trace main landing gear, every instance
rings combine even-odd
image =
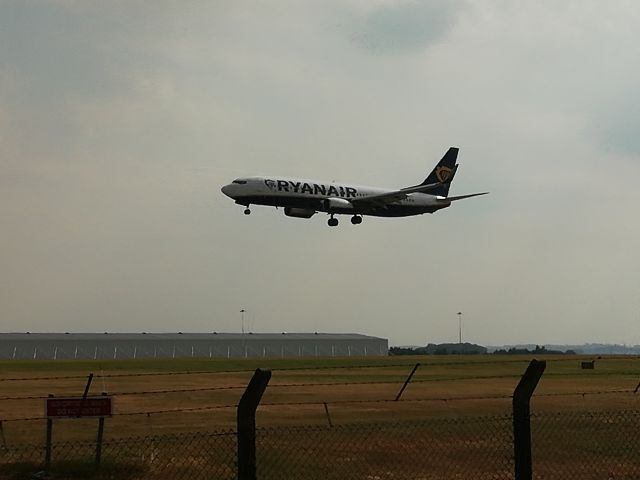
[[[358,215],[354,215],[351,219],[351,223],[355,225],[361,224],[362,222],[362,216]],[[328,225],[332,227],[333,227],[337,226],[339,222],[337,218],[334,218],[333,214],[331,214],[331,217],[328,221]]]
[[[248,215],[252,212],[251,211],[249,207],[248,205],[244,211],[244,214],[247,215]]]

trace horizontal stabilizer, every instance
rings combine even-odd
[[[465,195],[443,198],[439,199],[440,201],[445,202],[449,202],[473,197],[485,195],[491,193],[489,192],[484,192],[480,193],[477,193]]]

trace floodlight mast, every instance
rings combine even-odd
[[[458,312],[457,315],[458,315],[459,323],[459,344],[462,344],[462,312]]]
[[[245,358],[247,358],[247,349],[245,341],[244,317],[245,309],[241,309],[240,311],[241,315],[241,342],[242,350],[241,355]]]

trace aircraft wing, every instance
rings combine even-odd
[[[381,194],[372,195],[364,197],[349,199],[350,203],[355,206],[379,206],[383,207],[391,203],[403,200],[411,193],[425,193],[436,188],[440,187],[443,183],[432,183],[434,184],[420,185],[406,188]]]

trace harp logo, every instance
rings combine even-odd
[[[266,179],[264,182],[267,187],[272,191],[275,191],[276,189],[276,183],[274,180]]]
[[[438,181],[442,183],[446,183],[448,181],[452,178],[453,172],[454,170],[448,167],[442,166],[441,167],[437,167],[435,172],[437,177]]]

